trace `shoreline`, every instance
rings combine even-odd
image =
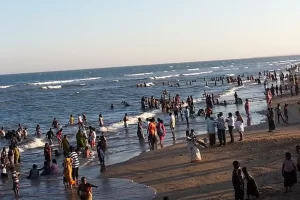
[[[283,105],[283,101],[289,102],[289,107],[290,115],[293,119],[290,124],[279,124],[277,130],[272,133],[268,132],[267,122],[245,128],[245,140],[242,142],[236,142],[225,147],[217,147],[206,149],[200,149],[203,160],[199,163],[190,163],[187,153],[187,148],[184,142],[153,151],[143,153],[124,162],[109,166],[109,170],[102,175],[106,178],[125,178],[152,187],[157,191],[157,195],[155,199],[161,199],[165,196],[169,196],[172,199],[233,199],[233,191],[231,181],[232,161],[236,159],[240,161],[242,166],[247,166],[250,172],[255,178],[260,189],[263,199],[291,199],[300,194],[296,192],[291,193],[286,196],[282,196],[284,190],[283,183],[283,179],[280,174],[280,170],[281,164],[284,159],[284,154],[287,150],[291,152],[294,159],[296,154],[294,149],[296,144],[300,144],[300,134],[298,122],[300,121],[298,106],[296,103],[297,97],[286,97],[274,99],[272,106],[279,102]],[[250,152],[257,156],[258,158],[246,156]],[[264,172],[268,178],[265,184],[263,181]],[[212,167],[216,165],[218,169]],[[224,188],[220,193],[220,188]],[[234,132],[236,137],[238,133]],[[260,114],[264,114],[263,110]]]

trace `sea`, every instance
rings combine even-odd
[[[223,112],[226,117],[229,112],[233,113],[238,110],[245,116],[244,105],[234,105],[233,100],[235,91],[244,101],[247,97],[250,101],[251,116],[247,121],[248,126],[254,125],[264,122],[265,118],[259,111],[264,110],[266,106],[264,95],[263,76],[261,86],[253,81],[248,81],[246,77],[251,75],[258,79],[258,72],[273,71],[287,73],[286,68],[300,62],[300,56],[281,56],[273,57],[195,62],[120,67],[48,72],[0,75],[0,126],[7,130],[17,129],[19,124],[27,128],[30,136],[26,141],[22,141],[19,145],[21,153],[21,164],[16,167],[21,173],[21,187],[19,199],[48,199],[50,195],[53,200],[76,199],[76,192],[65,191],[62,182],[62,176],[54,177],[42,177],[38,182],[31,182],[25,178],[33,163],[43,167],[43,147],[46,141],[45,135],[38,139],[34,134],[36,125],[39,124],[44,135],[51,126],[53,118],[57,118],[63,129],[63,133],[69,136],[71,144],[76,145],[75,137],[78,127],[74,126],[67,126],[70,114],[77,119],[77,115],[86,114],[88,121],[88,125],[98,128],[98,115],[102,114],[107,131],[105,135],[108,141],[108,151],[106,155],[106,161],[109,171],[109,165],[123,162],[149,150],[147,142],[139,142],[137,135],[137,120],[140,116],[144,121],[150,117],[159,117],[165,121],[167,129],[167,134],[165,138],[165,145],[172,145],[183,140],[173,140],[167,125],[168,119],[168,114],[162,113],[160,109],[142,111],[140,101],[143,96],[148,97],[154,96],[159,99],[165,89],[172,97],[178,94],[184,101],[188,96],[193,95],[196,110],[205,108],[204,89],[208,94],[212,94],[221,101],[226,100],[229,104],[225,106],[215,105],[214,113]],[[81,159],[80,176],[86,176],[89,182],[100,186],[94,193],[94,199],[153,199],[156,193],[153,188],[124,179],[106,179],[101,176],[97,156],[89,159]],[[190,126],[186,127],[185,122],[179,119],[176,132],[178,138],[184,137],[186,128],[194,129],[196,133],[205,136],[206,130],[206,125],[203,117],[195,117],[190,120]],[[216,87],[211,78],[226,76],[235,76],[243,75],[243,85],[239,86],[235,83],[230,83],[218,81]],[[1,181],[0,186],[0,198],[4,200],[9,199],[14,199],[10,180],[8,183]],[[125,113],[129,116],[129,128],[124,130],[122,120]],[[2,140],[0,144],[1,149],[8,146],[8,141]],[[146,84],[147,87],[137,87],[138,84]],[[130,105],[125,107],[121,101],[125,101]],[[62,158],[58,158],[59,164],[62,165]],[[110,108],[112,103],[115,109]],[[54,144],[53,149],[58,148]],[[60,170],[62,174],[62,166]]]

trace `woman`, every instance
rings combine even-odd
[[[38,124],[36,127],[36,131],[35,132],[37,136],[41,136],[42,132],[41,134],[40,126]]]
[[[14,162],[14,151],[11,145],[10,144],[8,154],[8,158],[10,166],[13,166]]]
[[[85,143],[85,139],[82,134],[81,130],[79,129],[76,135],[77,147],[77,148],[81,148],[85,146],[84,143]]]
[[[58,165],[56,159],[52,159],[52,164],[50,168],[51,174],[52,175],[58,175]]]
[[[72,189],[72,185],[75,185],[76,182],[73,180],[72,175],[72,160],[69,155],[68,157],[65,158],[64,163],[64,180],[65,188],[66,188],[70,187],[68,188]]]
[[[269,132],[273,132],[274,129],[275,131],[275,115],[273,111],[273,108],[268,108],[267,118],[268,120],[269,128]]]
[[[99,121],[99,126],[102,127],[104,126],[104,123],[103,118],[101,113],[99,116],[98,123]]]
[[[64,135],[63,140],[62,138],[62,143],[63,153],[65,157],[69,154],[69,149],[70,145],[68,139],[67,140],[67,135]]]
[[[61,147],[62,141],[62,133],[63,129],[62,128],[56,133],[56,137],[58,141],[59,147]]]
[[[288,193],[288,188],[291,192],[292,187],[296,182],[297,184],[297,174],[296,167],[292,160],[291,159],[291,155],[288,151],[285,155],[285,159],[282,166],[282,175],[284,178],[284,186],[286,190],[285,194],[286,193]]]
[[[50,163],[51,159],[52,152],[51,148],[48,143],[45,143],[44,152],[45,160]]]
[[[82,177],[81,179],[81,183],[78,188],[77,193],[80,199],[81,200],[90,200],[94,199],[92,197],[92,187],[96,188],[99,187],[89,183],[87,183],[87,181],[85,177]]]
[[[235,127],[238,132],[239,132],[240,136],[240,137],[239,141],[243,141],[244,123],[243,125],[244,121],[242,117],[239,112],[240,111],[236,111],[235,114],[236,114],[236,118]]]
[[[190,134],[188,130],[186,132],[187,145],[190,156],[190,160],[192,160],[189,162],[198,162],[202,160],[200,151],[199,150],[196,145],[195,137],[190,137]]]
[[[16,146],[14,149],[14,164],[19,164],[20,162],[20,153],[18,148]]]
[[[88,158],[92,157],[92,153],[89,149],[87,145],[84,150],[83,157],[84,158]]]
[[[105,152],[107,148],[106,140],[104,136],[100,136],[100,141],[98,142],[97,149],[98,156],[100,163],[101,167],[100,171],[102,172],[106,170],[105,161]]]
[[[8,161],[8,156],[6,150],[6,149],[4,146],[3,149],[1,153],[0,159],[1,163],[0,164],[2,164],[7,165]]]
[[[232,177],[232,181],[235,193],[235,200],[243,200],[244,198],[244,183],[242,175],[242,171],[240,167],[240,163],[238,161],[234,161],[233,164],[234,170],[233,168]]]
[[[259,196],[259,191],[256,183],[254,179],[249,173],[246,167],[243,167],[242,170],[245,177],[244,180],[246,179],[247,181],[247,196],[249,200],[250,198],[248,197],[252,196],[255,196],[257,199]]]
[[[163,141],[166,134],[166,132],[163,120],[162,120],[158,118],[157,129],[157,135],[159,136],[160,144],[161,148],[163,148]]]
[[[143,122],[141,118],[138,118],[137,134],[137,135],[140,140],[144,140],[145,138],[144,139],[143,126]]]
[[[156,127],[155,119],[153,117],[152,119],[151,117],[150,122],[148,126],[148,139],[150,147],[150,150],[154,150],[157,149],[157,141],[156,134],[157,136]]]

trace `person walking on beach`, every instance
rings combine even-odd
[[[244,106],[245,108],[245,112],[246,112],[248,119],[250,116],[250,106],[249,101],[247,98]]]
[[[273,109],[274,108],[268,108],[268,111],[267,116],[269,128],[269,132],[273,132],[274,129],[275,131],[275,115]]]
[[[215,145],[216,141],[216,122],[215,122],[213,117],[209,117],[209,119],[208,117],[206,121],[207,125],[207,130],[209,137],[209,142],[211,147],[213,147]]]
[[[100,136],[100,140],[97,145],[97,150],[98,158],[100,162],[100,172],[102,172],[106,171],[105,160],[105,153],[107,149],[107,147],[106,140],[104,136]]]
[[[291,159],[291,155],[288,151],[285,155],[285,159],[282,166],[282,175],[284,178],[284,186],[286,190],[285,193],[288,193],[288,188],[290,192],[291,190],[293,185],[297,183],[297,174],[296,167],[294,163]]]
[[[288,104],[285,104],[284,107],[284,113],[285,119],[285,123],[289,124],[288,119],[289,121],[288,112]]]
[[[233,143],[234,141],[233,129],[234,127],[234,118],[231,112],[229,113],[228,114],[228,118],[226,120],[228,126],[228,130],[230,135],[231,140],[230,143]]]
[[[283,93],[283,89],[281,84],[279,87],[279,89],[281,97],[282,99]]]
[[[154,150],[157,149],[157,144],[156,133],[157,135],[156,131],[156,127],[155,120],[156,119],[152,118],[151,117],[150,122],[148,126],[148,135],[149,133],[148,140],[149,140],[151,145],[150,146],[150,150]]]
[[[240,137],[239,141],[243,141],[244,124],[244,121],[242,117],[239,112],[240,111],[236,111],[235,114],[236,114],[236,118],[235,127],[236,129],[239,133]]]
[[[78,188],[77,193],[80,199],[81,200],[90,200],[94,199],[92,197],[92,189],[93,187],[97,189],[99,187],[97,186],[96,186],[87,182],[86,177],[82,177],[81,179],[81,183]]]
[[[300,172],[300,146],[298,145],[296,146],[297,160],[297,171]]]
[[[234,170],[233,168],[232,177],[232,183],[234,188],[235,194],[235,200],[244,200],[244,183],[242,175],[242,171],[240,167],[240,163],[238,161],[234,161],[233,164]]]
[[[160,147],[163,148],[163,140],[166,134],[166,132],[163,120],[162,120],[158,118],[157,129],[157,135],[159,136],[160,142]]]
[[[189,125],[189,119],[190,113],[187,105],[184,112],[184,113],[187,125],[188,127]]]
[[[220,145],[221,146],[225,146],[226,144],[225,129],[225,120],[223,116],[223,114],[221,111],[218,116],[217,123],[218,133],[218,137]]]
[[[243,167],[242,170],[243,173],[245,178],[243,179],[246,180],[247,180],[247,199],[249,200],[251,195],[256,197],[256,200],[259,196],[259,191],[256,183],[254,179],[249,173],[246,167]]]
[[[280,117],[281,119],[284,123],[284,120],[282,115],[280,103],[278,103],[276,108],[275,109],[277,116],[277,122],[279,125],[280,121]]]
[[[169,124],[171,131],[173,140],[174,139],[175,141],[176,137],[175,132],[175,127],[176,123],[174,115],[171,113],[169,115]]]

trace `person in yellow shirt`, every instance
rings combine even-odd
[[[74,125],[74,117],[71,115],[70,114],[69,123],[70,125]]]

